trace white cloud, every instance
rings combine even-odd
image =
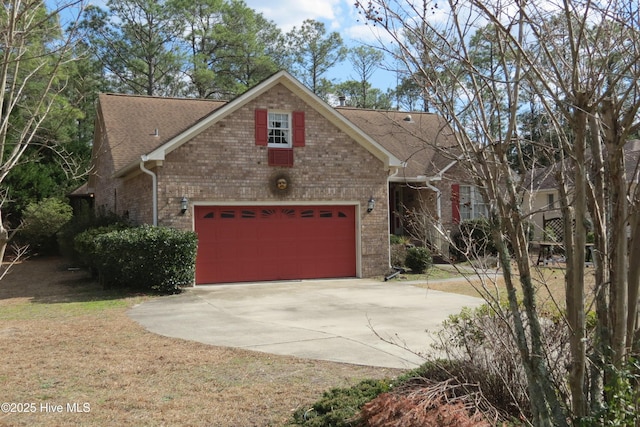
[[[347,46],[361,43],[372,45],[382,44],[387,45],[392,42],[391,37],[379,28],[366,24],[351,0],[283,0],[266,5],[264,0],[246,0],[247,5],[263,15],[268,19],[274,21],[284,33],[290,31],[294,26],[299,28],[304,20],[313,19],[324,23],[328,32],[336,31],[340,33]]]
[[[336,14],[345,2],[344,0],[282,0],[267,3],[263,0],[246,0],[246,4],[251,8],[262,14],[268,19],[273,21],[285,32],[290,31],[294,26],[299,27],[305,19],[311,19],[324,22],[328,29],[335,32],[339,26],[337,22],[340,15]]]

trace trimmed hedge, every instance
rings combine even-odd
[[[98,236],[116,231],[124,230],[130,228],[130,226],[124,223],[115,223],[109,225],[90,228],[76,235],[73,240],[73,245],[74,251],[78,259],[83,265],[91,270],[94,275],[98,275],[98,263],[99,259],[97,253],[96,240]]]
[[[195,272],[195,262],[197,246],[197,235],[193,232],[176,230],[171,228],[144,225],[139,227],[110,231],[96,229],[83,233],[76,238],[76,245],[84,248],[91,260],[91,265],[96,268],[101,284],[106,287],[125,287],[130,289],[163,293],[179,293],[182,287],[193,284]]]

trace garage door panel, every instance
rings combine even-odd
[[[355,221],[355,206],[276,206],[258,207],[195,207],[196,217],[195,226],[199,239],[199,244],[196,265],[196,280],[197,284],[227,282],[340,277],[354,277],[356,272]]]

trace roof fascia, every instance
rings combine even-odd
[[[396,176],[390,178],[390,182],[397,183],[426,183],[430,181],[428,177],[421,175],[420,175],[412,177]]]
[[[462,159],[462,156],[459,156],[457,159],[452,161],[434,175],[426,178],[427,183],[428,182],[433,182],[442,180],[445,173],[455,165],[459,162],[458,161]]]

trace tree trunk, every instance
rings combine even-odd
[[[607,220],[606,216],[607,196],[605,184],[605,171],[600,134],[600,122],[598,114],[590,115],[591,145],[591,190],[588,194],[588,203],[591,219],[593,220],[594,244],[592,252],[594,266],[595,284],[595,307],[598,320],[595,332],[593,350],[589,357],[590,365],[589,408],[592,413],[600,413],[604,408],[603,392],[605,373],[605,356],[609,350],[608,344],[610,340],[608,321],[608,261]]]
[[[586,366],[584,271],[585,264],[586,230],[585,226],[586,218],[586,184],[585,161],[587,117],[586,108],[576,108],[573,126],[576,131],[573,146],[574,158],[564,164],[570,167],[563,167],[562,173],[562,182],[574,187],[573,201],[569,200],[569,196],[565,190],[561,197],[561,209],[563,214],[564,242],[566,261],[566,296],[567,320],[570,331],[569,343],[571,356],[570,361],[571,365],[568,379],[571,392],[572,411],[573,417],[582,418],[587,414],[587,398],[584,388],[585,384]],[[585,99],[578,98],[575,103],[580,107],[586,105]]]
[[[497,215],[492,213],[492,235],[493,241],[497,248],[505,282],[508,292],[509,307],[514,320],[515,340],[521,356],[526,377],[533,416],[533,424],[538,427],[561,427],[567,425],[567,415],[559,400],[548,370],[546,350],[541,327],[536,310],[536,293],[531,274],[527,240],[524,226],[522,222],[520,213],[502,204],[501,221]],[[513,257],[517,265],[520,283],[524,298],[522,303],[526,316],[526,327],[516,293],[516,287],[513,282],[511,266],[511,256],[503,238],[503,232],[512,243]],[[515,200],[515,191],[510,196]]]
[[[8,231],[3,225],[1,219],[0,222],[0,264],[4,261],[4,257],[9,240],[9,235]],[[2,270],[0,267],[0,272],[2,272]]]
[[[629,314],[627,320],[627,348],[634,353],[637,346],[635,335],[639,328],[638,307],[640,303],[640,262],[631,262],[629,266],[628,282]],[[629,260],[640,260],[640,211],[636,210],[640,203],[638,197],[634,198],[636,208],[631,215],[630,225],[631,231],[631,235],[629,251]]]
[[[613,366],[619,370],[626,361],[627,347],[626,343],[627,333],[628,303],[628,276],[629,272],[627,226],[628,216],[627,188],[624,153],[624,141],[620,141],[617,130],[618,118],[614,117],[614,109],[610,100],[603,103],[604,136],[607,149],[607,175],[609,179],[608,191],[610,195],[611,212],[609,236],[610,242],[610,306],[609,315],[611,319],[612,332],[611,337],[611,347],[613,354]]]

